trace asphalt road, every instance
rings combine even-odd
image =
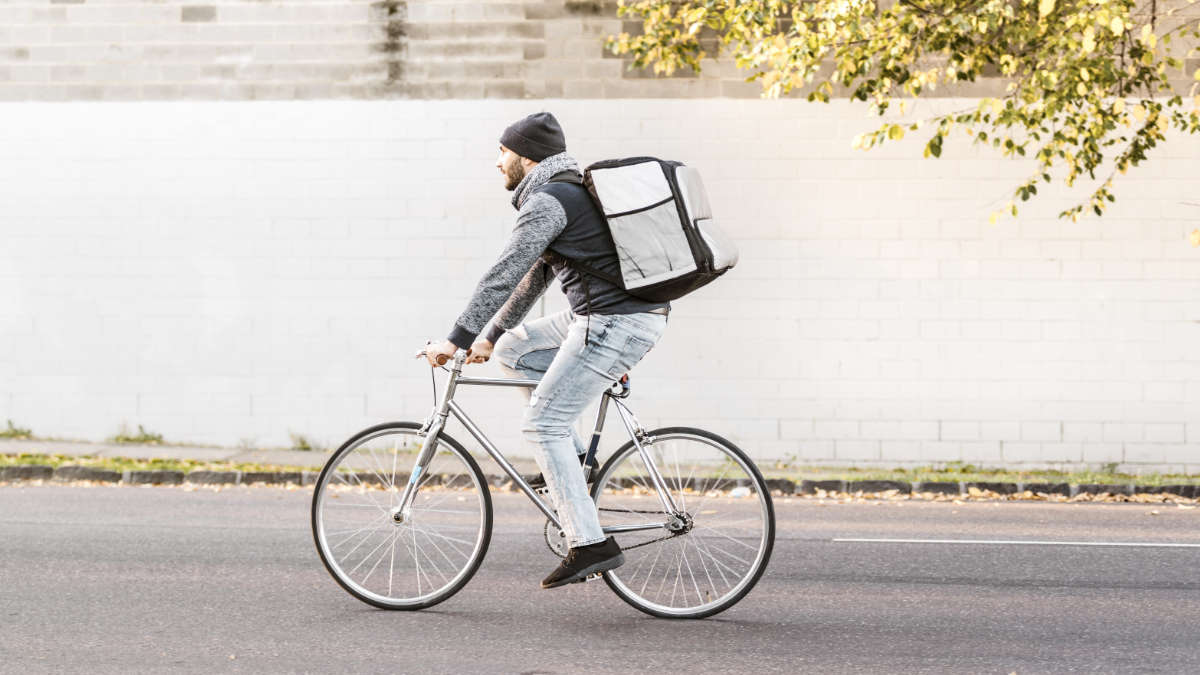
[[[311,543],[307,491],[236,487],[219,493],[172,488],[12,486],[0,489],[0,672],[244,671],[249,672],[798,672],[1195,672],[1200,655],[1200,547],[1086,546],[861,542],[834,539],[949,539],[1200,544],[1200,509],[1117,504],[939,503],[829,504],[777,500],[780,528],[771,565],[757,588],[734,609],[702,621],[665,621],[643,615],[619,600],[601,581],[542,591],[537,583],[557,562],[541,543],[538,513],[519,495],[496,495],[497,527],[489,554],[478,574],[460,594],[437,607],[416,613],[378,611],[348,596],[325,572]]]

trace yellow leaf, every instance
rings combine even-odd
[[[1086,82],[1090,80],[1090,76],[1089,71],[1085,68],[1081,68],[1080,72],[1080,76],[1082,80]]]
[[[1117,99],[1113,105],[1112,110],[1115,115],[1119,115],[1122,114],[1125,108],[1125,101],[1122,99]]]
[[[860,133],[853,138],[851,145],[852,149],[861,149],[863,142],[863,135],[864,134]]]
[[[893,140],[898,140],[902,139],[904,135],[904,131],[902,127],[898,125],[892,125],[888,133],[889,138]]]
[[[1083,35],[1082,48],[1084,54],[1090,54],[1095,48],[1094,29],[1092,26],[1088,26],[1084,31]]]
[[[999,115],[1003,111],[1004,107],[1003,101],[996,99],[992,99],[991,106],[992,111],[993,115]]]
[[[1145,118],[1146,114],[1146,108],[1139,103],[1132,107],[1132,113],[1136,121],[1141,122]]]
[[[1120,16],[1115,16],[1111,21],[1109,25],[1110,30],[1112,31],[1114,35],[1119,36],[1124,32],[1125,24]]]
[[[1042,19],[1053,11],[1055,6],[1055,0],[1039,0],[1038,8],[1039,14],[1039,19]]]
[[[1087,89],[1083,82],[1078,82],[1076,88],[1077,94],[1081,96],[1086,95]]]
[[[996,224],[999,215],[1000,215],[998,211],[993,211],[989,216],[989,224]],[[1200,232],[1198,229],[1197,232]]]
[[[1200,229],[1196,229],[1191,232],[1189,237],[1191,245],[1194,247],[1200,247]]]
[[[1200,68],[1199,68],[1195,71],[1194,76],[1194,80],[1200,81]]]
[[[1165,115],[1159,115],[1155,122],[1157,126],[1160,131],[1166,131],[1169,125],[1169,118]]]

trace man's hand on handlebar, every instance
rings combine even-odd
[[[479,339],[473,343],[467,353],[466,363],[483,363],[489,360],[492,354],[493,348],[493,344],[485,339]]]
[[[429,364],[433,367],[441,366],[453,358],[459,348],[451,342],[447,340],[439,344],[427,344],[424,353]]]

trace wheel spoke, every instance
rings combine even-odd
[[[370,577],[382,561],[388,557],[388,550],[394,550],[393,547],[398,533],[393,532],[387,542],[389,544],[388,549],[383,550],[380,554],[376,562],[364,577],[360,583],[365,585]]]
[[[687,568],[689,577],[696,592],[698,601],[702,604],[705,602],[700,592],[695,576],[689,561],[687,559],[687,544],[686,539],[681,539],[680,546],[681,550],[681,554],[684,564]]]
[[[440,568],[431,556],[426,555],[426,560],[434,569],[443,580],[444,583],[449,583],[449,578],[442,572]],[[427,534],[422,533],[430,542],[434,547],[451,566],[452,571],[454,568],[454,564],[437,545],[435,540]]]
[[[456,542],[470,546],[475,542],[473,542],[455,538],[439,533],[422,530],[423,533],[435,536],[448,542]]]
[[[702,542],[697,546],[697,550],[701,552],[702,555],[707,555],[712,562],[720,569],[728,570],[732,574],[739,574],[737,571],[711,553],[709,546],[706,542]]]
[[[709,531],[730,541],[755,551],[757,551],[759,547],[751,545],[708,527],[699,527],[698,530]]]
[[[716,587],[706,562],[697,549],[697,557],[699,561],[711,588],[712,588],[714,594],[718,593]],[[686,542],[694,548],[698,548],[695,543],[691,542],[690,539]]]
[[[390,540],[390,538],[395,536],[393,532],[392,534],[385,536],[383,541],[363,557],[357,564],[347,572],[351,575],[368,560],[372,558],[374,553],[378,550]]]

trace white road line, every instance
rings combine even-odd
[[[832,538],[832,542],[865,543],[941,544],[1005,545],[1066,546],[1146,547],[1177,548],[1200,548],[1200,543],[1137,542],[1104,542],[1082,541],[1049,541],[1027,540],[976,540],[954,539],[907,539],[885,538]]]

